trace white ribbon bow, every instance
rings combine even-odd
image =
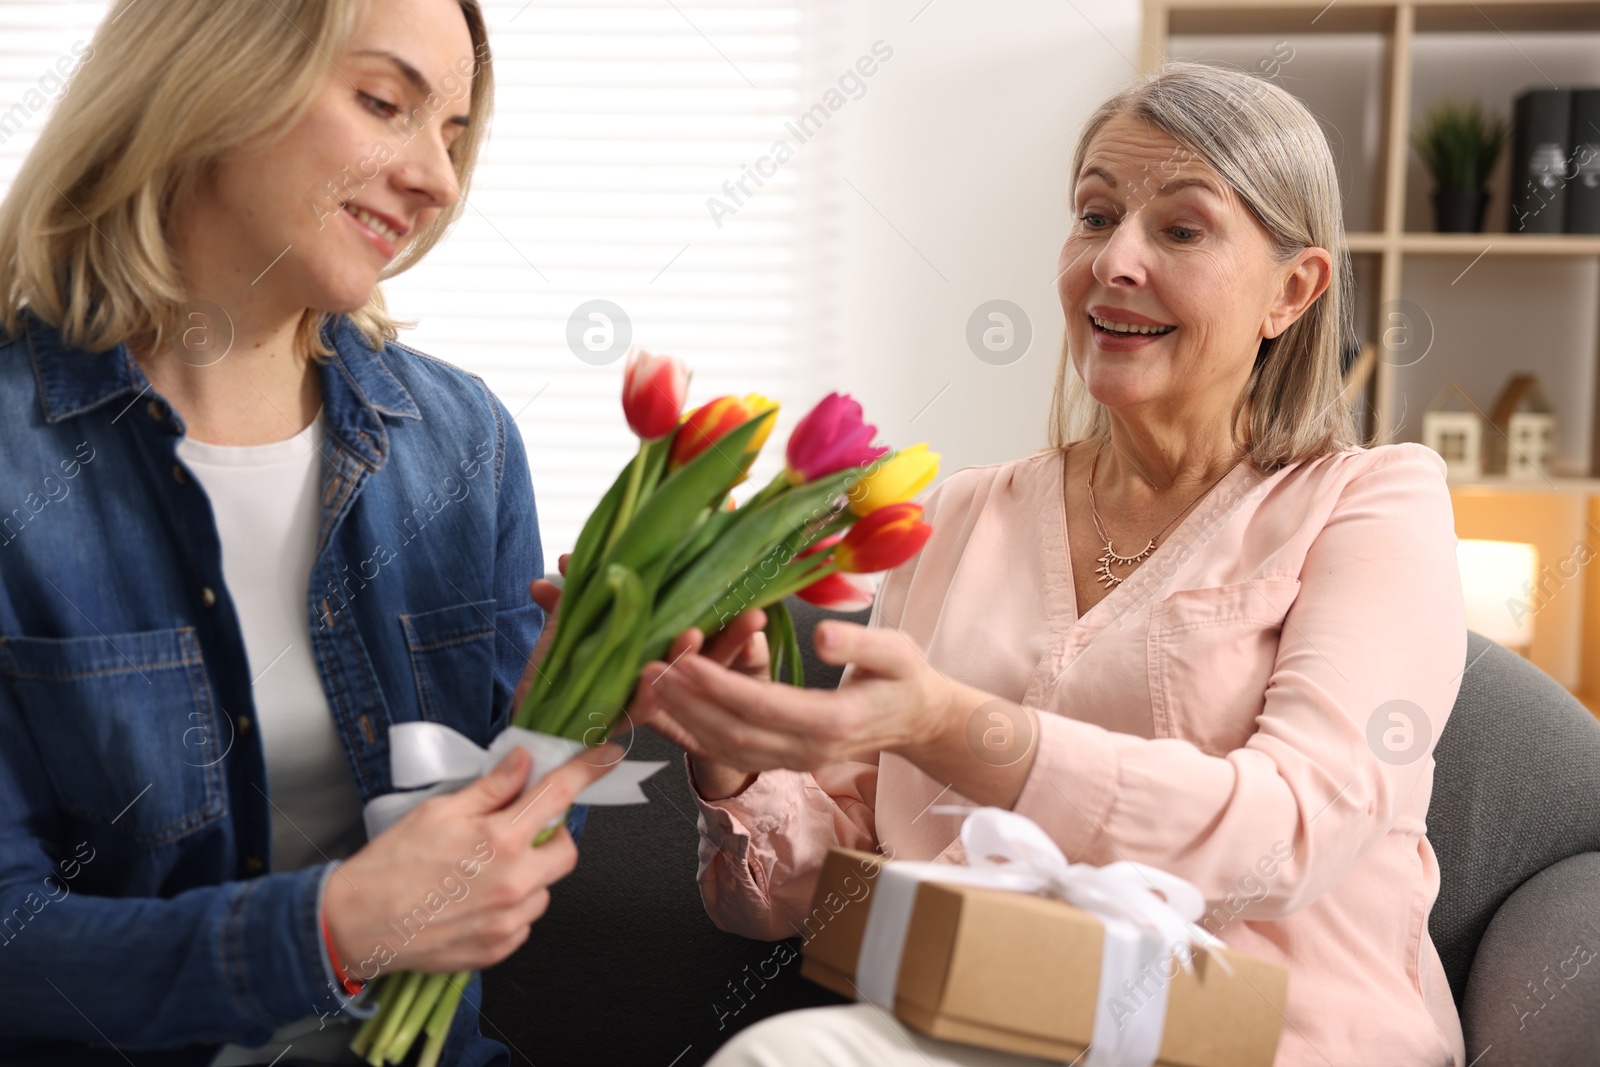
[[[581,742],[515,727],[505,728],[485,750],[460,732],[436,722],[422,721],[396,724],[389,729],[391,777],[394,788],[411,791],[386,794],[366,803],[363,812],[368,838],[375,838],[425,798],[458,790],[489,771],[513,748],[520,747],[528,752],[533,762],[527,781],[534,783],[587,747]],[[662,761],[618,761],[603,777],[591,783],[575,797],[574,804],[604,805],[644,804],[648,799],[639,787],[641,782],[667,764]]]
[[[1054,841],[1034,821],[1007,809],[945,805],[931,809],[934,813],[967,814],[960,833],[968,864],[892,862],[879,871],[857,963],[858,998],[893,1011],[900,965],[918,886],[927,880],[1049,895],[1093,914],[1105,924],[1100,980],[1087,1067],[1151,1067],[1156,1061],[1165,1024],[1168,974],[1141,975],[1176,955],[1183,969],[1190,973],[1193,947],[1220,948],[1224,943],[1194,923],[1204,912],[1204,897],[1192,883],[1159,869],[1127,861],[1101,867],[1069,863]],[[1221,955],[1213,957],[1227,974],[1234,972]]]

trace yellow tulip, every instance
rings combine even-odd
[[[758,393],[745,394],[742,402],[745,410],[749,412],[751,417],[764,409],[770,409],[768,416],[760,425],[745,453],[749,456],[759,452],[770,435],[776,423],[779,406],[777,402]]]
[[[928,452],[926,442],[908,447],[875,466],[850,492],[849,509],[858,516],[866,516],[883,507],[909,501],[932,481],[938,472],[940,454]]]

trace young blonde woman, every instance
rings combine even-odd
[[[391,790],[388,735],[394,723],[436,720],[485,745],[503,725],[557,589],[545,581],[529,467],[508,410],[476,377],[399,344],[376,283],[417,263],[458,215],[490,115],[492,65],[478,0],[120,0],[0,208],[0,785],[0,1063],[344,1063],[364,981],[393,968],[439,973],[490,966],[520,946],[577,854],[567,830],[535,849],[528,843],[609,760],[575,759],[521,798],[528,770],[520,752],[470,788],[425,803],[368,843],[362,804]],[[507,1064],[506,1047],[479,1035],[475,976],[444,1049],[445,1064]]]
[[[827,621],[815,636],[823,660],[849,666],[836,693],[779,687],[694,656],[647,666],[642,684],[660,699],[654,722],[686,745],[700,806],[702,894],[718,925],[757,938],[791,937],[807,915],[819,865],[829,845],[882,850],[899,859],[961,862],[960,817],[940,805],[1000,805],[1033,818],[1074,862],[1142,861],[1191,880],[1206,897],[1205,926],[1235,949],[1284,964],[1290,975],[1278,1067],[1355,1063],[1462,1067],[1463,1032],[1426,924],[1440,878],[1425,832],[1436,740],[1459,689],[1467,640],[1450,501],[1439,456],[1416,443],[1360,448],[1339,378],[1354,294],[1334,163],[1316,119],[1286,91],[1241,73],[1177,63],[1111,97],[1086,123],[1069,174],[1073,213],[1057,281],[1066,324],[1051,448],[1027,459],[955,472],[925,502],[935,534],[917,558],[888,574],[869,627]],[[717,1067],[1043,1063],[921,1037],[872,1004],[780,1014],[739,1034],[712,1061]],[[1015,741],[997,751],[972,739],[1008,722]],[[1066,418],[1090,415],[1076,434]]]

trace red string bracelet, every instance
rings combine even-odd
[[[334,945],[324,913],[318,913],[322,935],[331,965],[345,992],[352,996],[359,995],[364,988],[364,983],[348,977],[346,970],[341,962]]]

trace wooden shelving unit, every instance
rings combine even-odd
[[[1475,256],[1481,253],[1496,255],[1583,256],[1600,255],[1600,235],[1544,235],[1504,233],[1481,233],[1471,234],[1406,232],[1399,235],[1379,232],[1350,232],[1345,236],[1352,253],[1381,253],[1393,250],[1403,254],[1420,255],[1460,255]]]
[[[1379,230],[1346,234],[1352,255],[1374,257],[1376,271],[1372,307],[1388,307],[1401,299],[1404,257],[1462,257],[1463,267],[1477,256],[1600,257],[1600,236],[1538,235],[1500,232],[1453,234],[1407,231],[1405,215],[1412,102],[1412,61],[1415,38],[1422,33],[1479,33],[1502,36],[1514,32],[1600,32],[1600,0],[1543,0],[1526,3],[1473,3],[1469,0],[1235,0],[1145,0],[1140,62],[1143,70],[1154,69],[1168,53],[1171,36],[1313,35],[1363,33],[1381,36],[1386,57],[1373,198]],[[1371,425],[1379,440],[1402,439],[1395,367],[1379,358],[1366,385]],[[1596,432],[1590,447],[1590,474],[1600,475],[1600,434]],[[1368,341],[1377,335],[1376,324],[1366,324]],[[1599,299],[1589,313],[1600,318]],[[1600,410],[1599,388],[1594,401]]]
[[[1600,235],[1535,235],[1509,232],[1437,233],[1406,229],[1408,178],[1415,155],[1409,144],[1413,102],[1413,71],[1418,35],[1483,34],[1516,48],[1507,33],[1600,33],[1600,0],[1475,3],[1463,0],[1145,0],[1139,67],[1150,71],[1170,54],[1171,38],[1280,37],[1313,42],[1318,35],[1374,35],[1381,44],[1379,103],[1358,140],[1373,147],[1362,174],[1341,174],[1348,198],[1352,181],[1370,182],[1371,228],[1345,235],[1364,288],[1363,301],[1372,317],[1404,298],[1402,268],[1408,260],[1448,258],[1466,268],[1478,258],[1529,257],[1571,262],[1573,257],[1600,257]],[[1529,657],[1600,713],[1600,372],[1595,373],[1596,395],[1586,398],[1594,411],[1586,477],[1558,477],[1533,483],[1486,476],[1451,484],[1459,536],[1527,541],[1538,544],[1545,587]],[[1381,323],[1360,323],[1365,348],[1350,376],[1349,390],[1365,396],[1370,429],[1379,441],[1417,439],[1421,406],[1414,395],[1403,405],[1395,366],[1374,353]],[[1556,571],[1581,541],[1597,553],[1595,561],[1569,576]],[[1600,322],[1600,292],[1570,313]],[[1573,352],[1574,359],[1592,358],[1600,368],[1600,353]],[[1295,78],[1279,82],[1294,91]],[[1545,84],[1530,72],[1529,84]],[[1522,56],[1535,69],[1535,57]],[[1486,225],[1503,225],[1491,216]],[[1509,99],[1499,109],[1509,114]]]

